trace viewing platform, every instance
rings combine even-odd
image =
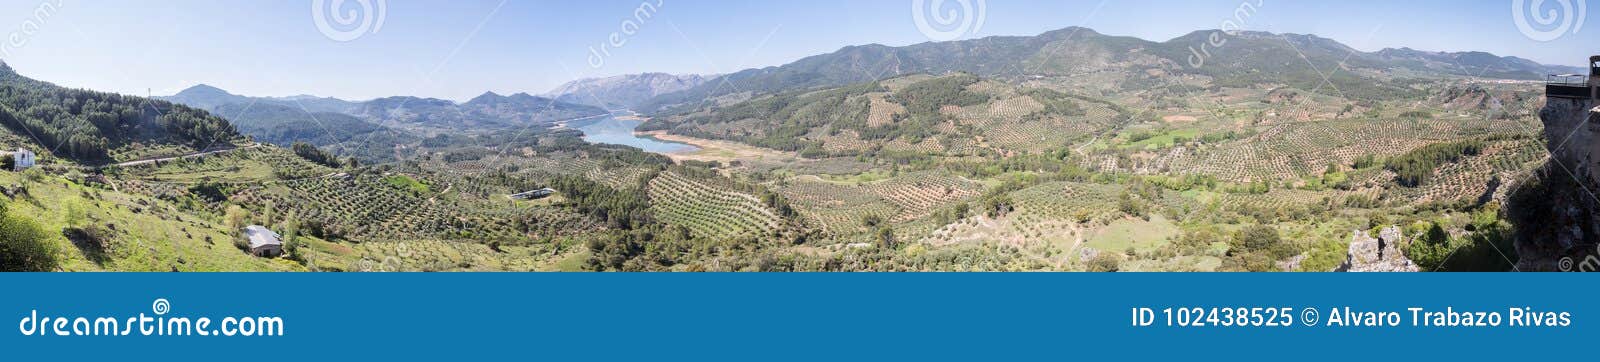
[[[1581,99],[1600,99],[1600,77],[1600,56],[1591,56],[1590,61],[1590,75],[1577,74],[1549,75],[1546,79],[1546,97]]]
[[[1546,82],[1546,96],[1551,97],[1566,98],[1591,99],[1595,98],[1595,87],[1590,85],[1590,77],[1585,75],[1569,74],[1567,75],[1553,75],[1547,76]]]

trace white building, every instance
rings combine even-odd
[[[542,188],[540,189],[521,193],[510,195],[511,198],[521,200],[532,200],[544,198],[553,195],[556,191],[549,188]]]
[[[249,249],[251,254],[258,257],[276,258],[283,254],[283,246],[280,235],[270,230],[263,226],[256,225],[246,226],[244,232],[249,241]]]
[[[32,152],[24,148],[20,148],[12,155],[14,162],[13,171],[21,171],[36,165],[36,155]]]

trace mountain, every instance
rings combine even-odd
[[[797,151],[804,157],[870,156],[892,158],[911,155],[998,156],[1053,151],[1052,147],[1104,134],[1132,120],[1134,114],[1109,101],[1040,88],[1026,88],[962,73],[940,76],[914,75],[818,91],[793,91],[717,107],[704,107],[692,113],[652,118],[639,130],[660,131],[693,137],[730,140],[785,151]]]
[[[230,123],[203,110],[169,102],[119,94],[67,88],[25,77],[0,63],[0,124],[9,132],[0,140],[13,146],[29,146],[40,152],[87,163],[100,163],[131,160],[233,145],[242,139]]]
[[[1387,75],[1397,70],[1411,71],[1417,76],[1451,76],[1468,75],[1514,79],[1537,79],[1544,73],[1565,72],[1571,68],[1543,65],[1513,57],[1500,58],[1486,53],[1446,53],[1436,56],[1414,51],[1362,52],[1330,39],[1310,35],[1245,32],[1221,36],[1228,41],[1219,47],[1208,45],[1209,38],[1220,31],[1199,31],[1163,42],[1101,34],[1089,28],[1072,27],[1032,36],[998,36],[959,41],[924,43],[899,47],[879,45],[849,46],[832,53],[807,57],[782,66],[746,70],[723,76],[723,81],[707,83],[678,92],[664,94],[638,105],[639,112],[653,113],[731,95],[735,99],[794,90],[835,87],[917,73],[938,74],[961,71],[987,78],[1016,81],[1039,78],[1068,78],[1098,74],[1117,74],[1127,88],[1148,88],[1149,82],[1139,82],[1147,74],[1209,77],[1218,86],[1284,85],[1305,89],[1324,88],[1325,78],[1348,97],[1375,99],[1406,90],[1403,85],[1387,84]],[[1450,70],[1444,60],[1461,59],[1468,71]]]
[[[1386,48],[1370,55],[1397,66],[1415,70],[1481,77],[1519,79],[1539,79],[1548,74],[1582,74],[1586,69],[1579,67],[1545,65],[1529,60],[1512,56],[1500,57],[1486,52],[1432,52],[1415,50],[1410,48]]]
[[[197,108],[206,109],[213,109],[218,106],[237,103],[244,104],[251,102],[251,98],[232,94],[219,88],[203,84],[201,84],[186,89],[172,96],[159,98]]]
[[[364,102],[351,113],[378,124],[428,133],[436,133],[448,131],[489,131],[547,125],[562,121],[609,114],[604,108],[568,103],[548,98],[519,93],[509,96],[502,96],[489,91],[465,103],[458,104],[449,100],[413,97],[387,97]]]
[[[624,109],[633,107],[649,99],[663,94],[680,91],[701,85],[714,78],[697,75],[675,75],[663,73],[645,73],[602,78],[582,79],[566,83],[544,95],[565,102],[597,106],[612,109]]]
[[[287,146],[295,142],[307,142],[345,156],[354,156],[370,162],[392,161],[395,156],[390,150],[396,146],[416,143],[424,137],[444,133],[481,132],[549,124],[559,121],[608,114],[604,109],[567,103],[521,93],[510,96],[502,96],[490,92],[462,104],[440,99],[396,96],[361,102],[350,102],[335,98],[304,95],[285,97],[253,97],[238,95],[209,85],[197,85],[164,99],[202,109],[227,118],[242,132],[264,142]]]
[[[354,156],[368,162],[379,162],[392,161],[395,155],[389,151],[394,145],[418,142],[418,137],[386,127],[380,126],[348,114],[329,112],[307,112],[300,108],[271,103],[233,103],[217,107],[214,111],[220,114],[225,114],[240,132],[251,136],[259,141],[288,147],[297,142],[306,142],[345,156]]]
[[[213,110],[221,106],[232,104],[258,104],[263,103],[274,104],[304,109],[309,112],[330,112],[347,113],[357,107],[357,103],[329,97],[320,97],[305,95],[286,97],[252,97],[236,95],[222,89],[208,85],[200,84],[184,90],[172,96],[157,98],[198,108]]]

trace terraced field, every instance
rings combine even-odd
[[[525,235],[553,236],[580,232],[594,228],[595,224],[582,216],[551,208],[517,208],[507,204],[479,204],[468,206],[420,195],[387,183],[377,176],[364,175],[353,177],[328,177],[289,181],[273,186],[249,188],[233,198],[238,201],[253,204],[272,205],[275,212],[302,220],[318,221],[334,232],[356,240],[385,240],[427,238],[462,239],[485,241],[516,238]]]
[[[696,237],[719,239],[765,235],[779,229],[781,221],[778,215],[759,199],[752,195],[735,191],[733,187],[714,180],[688,177],[668,170],[649,182],[648,192],[653,210],[659,218],[670,225],[688,227]]]
[[[870,216],[891,223],[904,223],[926,218],[936,211],[976,197],[981,193],[983,186],[975,182],[935,172],[921,172],[897,176],[890,179],[859,184],[827,181],[814,177],[804,177],[788,180],[778,191],[794,204],[807,223],[835,235],[859,232],[867,229],[863,222]]]

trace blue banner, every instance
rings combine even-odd
[[[986,274],[138,274],[0,274],[7,291],[0,301],[0,343],[7,361],[63,360],[499,360],[1021,360],[1421,360],[1567,357],[1592,361],[1598,310],[1591,276],[1576,274],[1076,274],[1072,273]]]

